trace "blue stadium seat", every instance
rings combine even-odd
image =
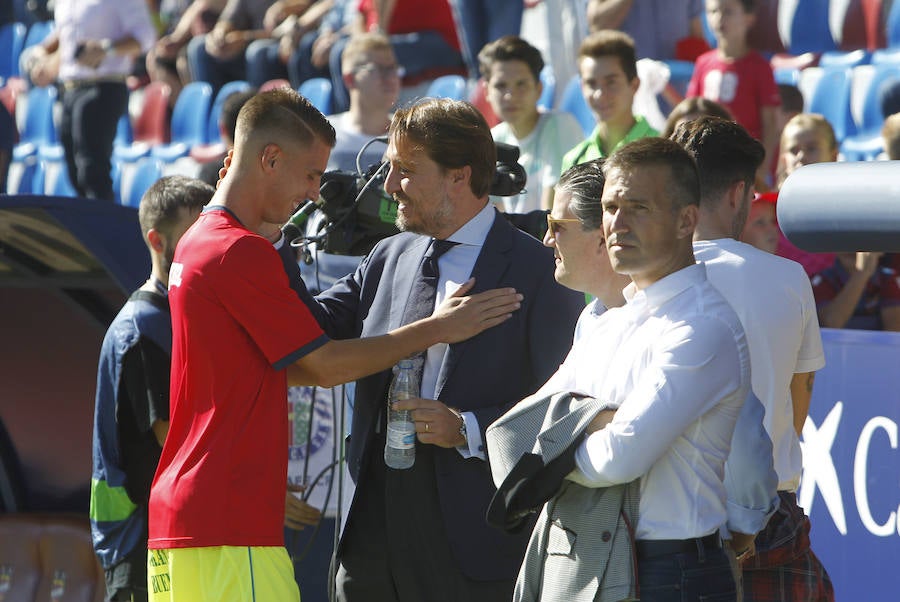
[[[823,69],[821,78],[817,84],[809,104],[809,112],[822,114],[832,126],[839,142],[855,134],[855,123],[852,116],[850,99],[851,95],[852,70],[841,68]]]
[[[774,78],[777,84],[791,85],[795,86],[799,83],[800,77],[800,70],[793,68],[775,68],[773,71]]]
[[[173,109],[170,128],[171,134],[171,143],[155,146],[151,150],[151,156],[169,162],[188,155],[192,145],[205,143],[207,135],[208,120],[212,98],[212,87],[208,82],[194,81],[184,86],[180,93]]]
[[[143,195],[149,187],[157,181],[163,175],[163,166],[161,162],[151,157],[141,159],[137,162],[136,167],[131,175],[130,182],[125,183],[126,177],[120,177],[120,185],[124,187],[121,194],[122,204],[126,206],[137,208]]]
[[[58,143],[58,137],[53,118],[53,108],[57,98],[57,90],[55,86],[33,87],[27,94],[24,121],[20,134],[20,140],[13,150],[14,157],[20,157],[36,154],[39,146]]]
[[[298,93],[307,99],[320,111],[326,115],[331,114],[332,96],[332,83],[330,79],[322,77],[308,79],[301,84],[298,89]]]
[[[18,64],[20,55],[23,47],[26,33],[26,26],[21,23],[15,22],[0,26],[0,78],[5,79],[19,75],[19,68]]]
[[[22,51],[42,42],[55,28],[55,21],[50,20],[32,23],[28,29],[22,49]]]
[[[428,97],[439,98],[448,98],[456,100],[466,100],[466,80],[462,76],[450,74],[438,77],[431,82],[425,95]]]
[[[77,197],[77,193],[70,179],[62,145],[42,145],[38,151],[38,160],[40,164],[39,172],[41,176],[40,189],[36,189],[35,193],[56,196]]]
[[[880,134],[874,135],[854,136],[843,141],[840,146],[840,153],[845,161],[868,161],[875,160],[883,151],[883,141]]]
[[[861,120],[857,125],[857,134],[850,136],[842,142],[841,151],[846,155],[851,152],[859,155],[863,155],[867,158],[874,158],[881,150],[880,132],[884,122],[880,99],[882,89],[887,85],[900,80],[900,64],[880,64],[874,66],[874,72],[865,91],[862,104]]]
[[[231,94],[248,90],[252,87],[249,82],[241,80],[237,80],[226,83],[219,91],[213,102],[209,113],[206,137],[205,143],[215,143],[220,141],[219,120],[225,100]]]
[[[887,43],[889,47],[894,48],[900,47],[900,3],[895,0],[891,6],[890,11],[887,17],[886,28]]]
[[[11,195],[22,194],[35,194],[35,181],[40,165],[38,161],[36,153],[18,157],[13,157],[8,168],[6,192]]]
[[[822,52],[835,50],[837,46],[831,32],[828,18],[829,8],[829,2],[822,0],[781,0],[778,6],[778,15],[779,31],[788,51],[793,54],[801,54],[807,52]]]
[[[900,65],[900,47],[892,48],[878,49],[872,53],[871,62],[873,65],[890,64],[896,64]]]
[[[689,61],[673,60],[666,60],[665,63],[669,69],[670,74],[669,83],[672,86],[683,96],[686,92],[694,70],[694,63]]]
[[[133,142],[133,128],[129,113],[126,111],[120,118],[117,124],[116,136],[114,140],[114,146],[130,146]]]
[[[537,107],[547,110],[552,109],[556,91],[556,79],[551,65],[545,65],[540,74],[540,78],[543,88],[542,93],[537,102]]]
[[[860,49],[846,52],[840,51],[829,51],[822,54],[819,60],[819,66],[824,68],[839,67],[851,68],[856,66],[868,64],[871,59],[871,55],[866,50]]]
[[[572,114],[580,124],[586,137],[591,133],[596,125],[596,120],[588,105],[582,96],[580,78],[576,75],[567,84],[560,101],[559,110],[566,111]]]

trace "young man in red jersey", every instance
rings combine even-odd
[[[437,343],[461,341],[508,318],[520,299],[511,289],[501,289],[466,298],[454,297],[431,317],[378,337],[334,342],[325,336],[310,310],[290,287],[281,259],[268,240],[256,234],[265,223],[283,223],[304,200],[316,197],[334,139],[334,130],[312,105],[290,89],[255,95],[240,112],[231,167],[209,205],[179,243],[169,280],[173,327],[170,427],[151,492],[148,559],[150,599],[156,601],[253,599],[259,601],[300,600],[291,563],[284,548],[282,528],[287,470],[287,383],[330,386],[388,368],[404,357]]]

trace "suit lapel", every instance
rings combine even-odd
[[[513,228],[501,214],[497,212],[471,274],[476,280],[474,287],[469,294],[473,294],[496,288],[507,271],[510,263],[510,252],[513,242]],[[439,398],[445,384],[456,368],[460,359],[472,340],[468,340],[450,345],[437,380],[436,398]]]
[[[393,280],[391,284],[390,294],[393,299],[404,299],[403,303],[390,303],[389,327],[388,331],[396,329],[403,325],[402,321],[414,281],[420,271],[421,262],[430,242],[430,238],[421,235],[409,247],[398,256],[396,268],[393,272]]]

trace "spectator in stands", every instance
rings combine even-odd
[[[756,0],[706,0],[706,9],[708,22],[717,40],[717,48],[698,57],[686,96],[702,96],[719,102],[728,108],[737,122],[745,127],[752,136],[763,143],[767,158],[760,168],[757,180],[757,189],[769,189],[772,183],[768,168],[777,151],[778,137],[778,110],[781,100],[774,78],[772,68],[763,56],[748,46],[747,35],[756,18]]]
[[[256,90],[247,90],[230,94],[223,103],[218,125],[222,142],[226,151],[212,160],[202,164],[199,171],[198,178],[214,187],[219,179],[219,171],[222,167],[227,151],[233,148],[237,117],[243,105],[256,94]]]
[[[900,160],[900,113],[895,113],[886,117],[881,134],[883,141],[884,150],[889,160]]]
[[[589,35],[582,43],[577,60],[583,96],[590,107],[597,121],[597,126],[588,138],[569,151],[563,158],[562,172],[576,164],[599,158],[605,158],[621,146],[636,139],[659,135],[643,117],[634,115],[632,111],[633,100],[640,84],[637,72],[634,44],[629,35],[611,30],[603,30]]]
[[[93,440],[93,468],[91,492],[91,528],[94,548],[106,575],[107,600],[147,601],[147,509],[150,487],[168,429],[171,340],[172,336],[167,297],[169,274],[177,242],[212,197],[215,189],[196,180],[181,175],[161,179],[151,186],[141,200],[138,216],[144,241],[150,251],[151,277],[132,295],[111,324],[103,341],[98,371]]]
[[[249,43],[256,39],[268,37],[269,33],[264,28],[264,17],[274,0],[228,0],[227,4],[211,32],[191,39],[187,51],[192,79],[211,83],[214,95],[226,82],[233,80],[246,80],[248,75],[246,67],[245,52]]]
[[[213,29],[228,0],[193,0],[159,40],[147,55],[146,67],[151,81],[162,81],[168,84],[173,92],[169,99],[173,106],[183,85],[191,80],[187,56],[187,45],[191,39],[208,33]]]
[[[293,88],[297,88],[306,80],[315,77],[332,78],[332,68],[340,66],[340,56],[349,35],[358,28],[359,15],[357,9],[358,0],[330,0],[331,8],[323,17],[316,30],[305,33],[299,31],[293,32],[295,38],[299,35],[299,41],[291,40],[292,51],[287,61],[288,76]]]
[[[777,223],[776,208],[777,192],[768,192],[755,195],[749,211],[748,217],[741,234],[740,240],[767,252],[775,254],[778,246],[780,235],[780,230]]]
[[[350,105],[348,111],[327,117],[336,131],[336,144],[329,159],[328,168],[355,172],[357,168],[357,155],[364,145],[373,138],[386,135],[390,124],[391,112],[399,97],[402,69],[399,65],[388,37],[380,33],[360,33],[350,37],[342,53],[341,66],[344,82],[350,94]],[[370,165],[380,163],[386,147],[377,141],[368,147],[359,164],[364,171]]]
[[[779,188],[785,179],[798,169],[809,164],[837,161],[838,145],[833,128],[822,115],[803,113],[792,118],[785,126],[782,132],[780,146],[781,152],[778,163],[778,178]],[[828,253],[810,253],[797,248],[780,232],[777,254],[802,264],[810,276],[832,265],[836,255]]]
[[[811,277],[820,321],[822,327],[877,330],[900,331],[900,254],[885,254],[877,252],[859,252],[855,253],[838,253],[833,264]]]
[[[588,26],[584,0],[540,0],[525,2],[520,35],[540,50],[557,83],[554,99],[554,105],[562,99],[567,83],[578,75],[577,66],[572,57],[576,56],[581,43],[588,33]]]
[[[493,111],[503,121],[491,129],[495,141],[519,146],[520,152],[519,162],[527,173],[526,191],[511,197],[492,197],[492,201],[507,213],[524,213],[541,209],[548,210],[552,207],[554,188],[559,178],[564,153],[579,142],[583,135],[579,124],[570,113],[539,110],[537,104],[543,90],[539,75],[545,63],[539,50],[518,36],[506,36],[488,44],[479,52],[480,70],[487,89],[486,97]]]
[[[781,101],[781,105],[778,111],[778,123],[777,128],[780,135],[788,121],[797,115],[803,112],[804,106],[804,100],[801,92],[798,87],[790,84],[777,84],[779,95]]]
[[[709,48],[705,42],[702,22],[703,0],[589,0],[587,10],[590,31],[594,32],[604,29],[618,29],[628,34],[633,38],[637,57],[661,60],[669,60],[679,58],[693,60],[697,56],[682,56],[678,51],[679,42],[691,37],[705,49]]]
[[[384,2],[373,0],[359,0],[359,11],[361,20],[356,22],[366,31],[381,31],[389,36],[397,58],[405,73],[402,83],[405,88],[424,83],[442,75],[453,74],[465,75],[467,71],[462,57],[457,29],[447,0],[395,0]],[[339,71],[332,68],[334,111],[339,112],[346,111],[349,106],[349,97]]]
[[[305,34],[317,29],[334,4],[333,0],[277,0],[267,12],[265,27],[270,32],[270,36],[251,42],[246,51],[248,81],[257,86],[274,79],[285,79],[289,77],[288,63],[292,54]]]
[[[679,124],[694,120],[702,116],[711,116],[718,117],[729,120],[733,119],[728,109],[716,102],[702,97],[692,97],[683,100],[672,109],[666,121],[665,129],[661,135],[666,138],[670,138]]]
[[[134,59],[151,48],[157,39],[145,0],[98,0],[88,3],[81,0],[56,0],[54,14],[57,27],[40,45],[32,60],[31,78],[35,85],[49,85],[58,76],[63,88],[60,138],[64,149],[69,176],[79,196],[113,201],[114,197],[110,161],[119,118],[127,111],[129,93],[125,80],[132,70]],[[58,74],[53,71],[58,60]]]
[[[471,79],[477,79],[480,71],[480,50],[490,42],[505,36],[518,36],[521,32],[524,4],[523,0],[450,0],[462,44],[463,53]]]

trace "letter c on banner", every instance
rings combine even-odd
[[[896,450],[898,443],[898,425],[887,417],[877,416],[868,421],[861,432],[857,445],[854,463],[854,491],[861,521],[868,531],[874,535],[882,537],[892,536],[897,530],[897,512],[891,512],[886,522],[879,525],[872,516],[869,504],[867,486],[867,463],[872,436],[877,429],[883,429],[887,434],[892,448]]]

